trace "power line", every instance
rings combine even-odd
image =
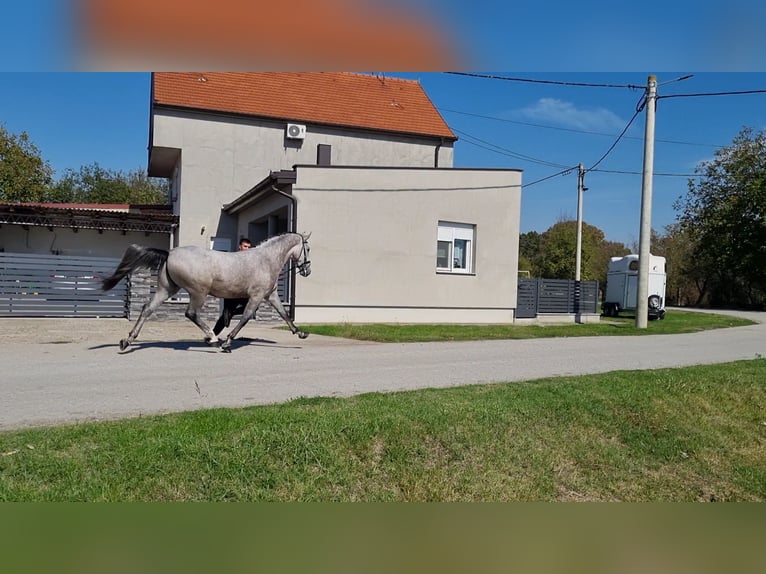
[[[736,95],[751,94],[766,93],[766,89],[760,89],[758,90],[748,90],[738,91],[718,92],[698,93],[676,94],[670,94],[657,96],[657,99],[661,99],[685,97],[695,97],[718,96]]]
[[[643,103],[642,105],[641,100],[636,107],[636,111],[632,117],[628,122],[623,130],[614,142],[606,152],[588,170],[589,171],[597,167],[611,152],[614,149],[635,119],[643,108]],[[643,102],[643,96],[642,99]]]
[[[620,174],[633,175],[643,175],[643,172],[624,170],[618,170],[596,169],[589,170],[590,171],[604,173]],[[654,172],[653,175],[656,176],[679,177],[701,177],[701,174],[691,174],[669,173],[664,173]]]
[[[461,141],[479,148],[518,159],[525,159],[521,154],[517,154],[508,150],[497,145],[474,137],[477,141],[486,143],[488,145],[484,145],[465,139]],[[604,173],[627,175],[642,175],[642,172],[626,170],[613,170],[597,168],[591,168],[589,171]],[[572,168],[564,165],[528,157],[527,161],[553,167],[565,168],[564,173],[571,171]],[[657,176],[676,177],[700,177],[700,174],[672,173],[655,172],[653,175]],[[463,134],[469,137],[473,137],[456,129],[454,130]],[[526,184],[521,187],[524,187],[532,184]]]
[[[439,107],[438,110],[445,112],[475,117],[514,124],[568,132],[602,136],[607,137],[615,137],[616,134],[560,127],[513,120],[495,116],[491,116]],[[655,141],[665,143],[683,145],[718,148],[723,147],[722,145],[690,142],[671,140],[656,139]],[[624,139],[629,139],[643,141],[643,137],[629,136],[624,136]]]
[[[545,177],[523,185],[520,187],[526,188],[536,184],[553,178],[560,175],[567,175],[574,170],[578,168],[578,166],[573,166],[553,174]]]
[[[462,135],[475,141],[470,141],[469,139],[463,140],[467,143],[511,157],[550,167],[563,168],[568,168],[567,166],[544,160],[518,153],[488,141],[481,139],[466,132],[453,128],[454,131]],[[483,146],[474,142],[480,142]]]
[[[531,83],[571,86],[586,87],[618,88],[639,89],[643,90],[646,87],[632,84],[605,84],[577,82],[571,82],[548,80],[501,76],[488,74],[459,72],[444,72],[448,74],[465,76],[478,78],[498,80]]]

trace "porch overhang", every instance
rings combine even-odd
[[[181,150],[176,148],[154,146],[150,148],[148,166],[148,173],[149,177],[168,178],[172,177],[175,168],[181,156]]]
[[[222,211],[231,215],[235,215],[273,193],[275,187],[279,189],[281,193],[292,194],[292,186],[296,181],[296,170],[282,170],[271,172],[269,175],[249,190],[233,201],[223,206]]]
[[[85,229],[94,229],[100,231],[119,231],[124,232],[133,231],[149,233],[172,233],[178,224],[178,217],[164,206],[144,206],[123,204],[99,206],[95,204],[82,205],[62,204],[7,203],[0,205],[0,225],[12,225],[46,227],[50,230],[54,228]]]

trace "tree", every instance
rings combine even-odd
[[[519,249],[519,261],[518,265],[520,271],[528,271],[532,277],[539,276],[538,270],[536,262],[539,256],[541,235],[535,231],[532,231],[520,234]]]
[[[575,275],[577,222],[573,220],[561,220],[552,226],[542,234],[532,231],[520,235],[519,270],[530,270],[532,277],[573,279]],[[606,240],[603,231],[596,227],[583,222],[582,237],[582,257],[581,280],[598,280],[602,289],[605,285],[610,257],[627,255],[630,251],[623,243]]]
[[[6,130],[4,126],[0,125],[0,201],[9,202],[23,201],[32,202],[43,200],[51,184],[53,171],[47,162],[42,159],[39,149],[31,142],[26,132],[16,135],[12,134]]]
[[[541,276],[550,278],[573,279],[575,275],[576,251],[577,221],[559,221],[541,235],[539,265]],[[582,228],[581,280],[598,280],[603,284],[606,278],[609,257],[615,255],[614,251],[624,251],[624,245],[606,241],[603,231],[596,227],[583,222]]]
[[[681,225],[677,223],[666,227],[663,235],[658,234],[652,248],[652,253],[666,257],[666,300],[668,305],[685,306],[701,306],[707,294],[708,277],[705,271],[697,265],[693,252],[693,245],[688,232],[684,231]]]
[[[50,201],[61,202],[100,203],[163,204],[168,202],[168,186],[166,181],[149,178],[140,168],[126,173],[119,171],[105,169],[95,163],[90,165],[81,167],[78,172],[69,169],[51,189],[49,195]]]
[[[689,180],[687,194],[678,200],[674,207],[680,212],[679,223],[691,244],[690,256],[696,269],[707,278],[707,297],[711,305],[762,306],[766,303],[766,131],[755,132],[750,128],[744,128],[734,139],[731,145],[716,151],[714,160],[700,163],[696,171],[701,176],[699,181]]]

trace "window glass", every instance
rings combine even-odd
[[[454,247],[453,268],[468,270],[468,260],[467,256],[470,242],[464,239],[454,239]]]
[[[447,241],[437,241],[437,268],[448,269],[450,268],[449,262],[450,258],[451,242]]]

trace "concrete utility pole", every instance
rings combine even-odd
[[[575,276],[575,281],[581,281],[581,275],[582,243],[582,233],[583,209],[582,205],[583,201],[583,191],[587,188],[584,188],[584,178],[585,172],[583,164],[579,162],[578,171],[578,186],[577,209],[577,226],[576,253]]]
[[[642,189],[641,212],[639,244],[639,268],[637,290],[636,329],[646,329],[648,322],[648,279],[650,260],[652,186],[654,151],[655,115],[656,108],[657,84],[656,75],[649,75],[648,79],[645,106],[646,112]]]

